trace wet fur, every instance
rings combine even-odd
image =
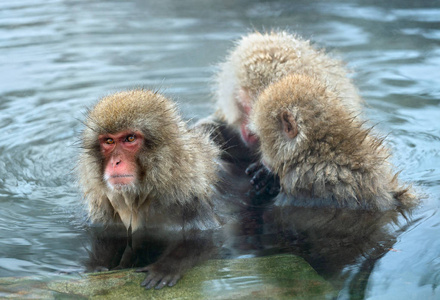
[[[216,96],[218,109],[216,113],[217,118],[237,128],[239,127],[242,113],[237,102],[238,90],[243,89],[249,93],[251,101],[255,102],[259,94],[269,85],[290,74],[299,74],[317,77],[322,81],[327,83],[333,89],[338,91],[341,96],[341,101],[352,111],[360,110],[362,101],[350,79],[347,77],[348,73],[342,62],[327,55],[323,50],[319,50],[313,47],[308,40],[305,40],[298,36],[284,31],[273,31],[269,33],[256,32],[246,35],[236,42],[235,46],[220,66],[220,70],[216,78]]]
[[[417,200],[408,186],[401,185],[388,159],[390,154],[383,142],[383,139],[372,132],[371,128],[367,128],[361,120],[342,104],[341,95],[337,93],[318,77],[312,77],[304,75],[293,75],[284,78],[278,82],[269,86],[260,96],[251,115],[252,128],[261,139],[261,154],[263,162],[280,177],[282,192],[277,196],[276,203],[280,205],[345,207],[354,209],[385,210],[401,207],[411,207]],[[296,120],[298,135],[293,138],[286,137],[281,116],[286,111]]]
[[[86,126],[82,136],[83,146],[78,168],[79,180],[88,208],[91,222],[103,224],[123,224],[134,231],[142,227],[191,228],[212,228],[221,224],[213,209],[213,195],[217,193],[217,185],[221,168],[218,160],[220,151],[209,138],[209,134],[197,129],[188,129],[186,123],[179,117],[175,104],[158,93],[146,90],[131,90],[110,95],[102,99],[91,109],[85,122]],[[145,138],[145,142],[137,157],[138,171],[138,182],[132,186],[118,191],[107,186],[103,177],[103,160],[98,141],[98,135],[106,133],[115,133],[127,129],[141,131]]]

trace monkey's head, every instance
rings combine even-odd
[[[89,112],[86,122],[86,128],[83,133],[83,145],[86,155],[93,158],[94,172],[99,175],[108,188],[116,191],[139,190],[146,180],[147,172],[151,169],[157,170],[155,164],[161,156],[160,151],[172,142],[179,130],[180,119],[172,102],[155,92],[143,90],[134,90],[121,92],[105,97]]]
[[[353,117],[347,111],[342,108],[336,95],[322,83],[316,79],[305,75],[289,75],[268,87],[260,96],[254,107],[251,116],[251,128],[260,139],[260,147],[263,163],[273,171],[279,174],[284,174],[290,170],[285,169],[303,163],[317,163],[321,160],[330,159],[338,153],[345,151],[344,147],[348,147],[343,141],[352,134]]]
[[[249,129],[249,117],[255,103],[260,93],[270,84],[277,81],[289,73],[298,68],[298,55],[302,55],[297,50],[299,44],[304,44],[304,41],[300,41],[293,36],[285,32],[278,32],[264,33],[255,32],[244,37],[238,41],[236,46],[230,53],[222,67],[222,71],[219,75],[218,80],[218,94],[219,104],[224,113],[227,122],[234,125],[239,131],[244,142],[251,148],[257,145],[258,139]]]

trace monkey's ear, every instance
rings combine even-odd
[[[281,119],[283,131],[286,136],[290,139],[292,139],[296,137],[298,133],[297,123],[296,122],[292,114],[288,111],[283,111],[281,114]]]

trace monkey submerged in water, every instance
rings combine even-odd
[[[401,186],[388,161],[389,153],[381,139],[372,134],[370,129],[363,128],[363,122],[343,105],[339,95],[317,78],[304,75],[292,75],[284,78],[278,82],[269,86],[260,96],[254,107],[251,116],[252,129],[260,139],[262,163],[280,178],[281,191],[274,202],[279,205],[284,204],[307,207],[329,207],[374,210],[386,210],[400,207],[405,208],[413,206],[416,199],[408,187]]]
[[[249,117],[256,101],[262,91],[271,84],[290,74],[299,74],[319,78],[322,82],[326,82],[330,88],[338,92],[341,97],[337,99],[351,111],[359,113],[362,105],[362,101],[356,89],[348,77],[342,62],[332,58],[323,52],[311,46],[309,41],[283,31],[279,32],[274,31],[269,33],[252,33],[241,38],[220,66],[220,70],[216,77],[216,85],[215,90],[217,105],[217,110],[213,115],[199,122],[199,126],[210,126],[214,128],[214,136],[226,151],[225,158],[235,161],[247,161],[248,164],[259,160],[257,154],[259,139],[249,129]],[[264,176],[265,169],[255,164],[246,172],[261,183]],[[264,183],[261,187],[256,186],[258,190],[264,189]]]
[[[179,117],[174,103],[157,93],[146,90],[132,90],[111,95],[102,99],[88,114],[82,138],[83,151],[80,157],[78,169],[80,185],[87,203],[90,218],[93,223],[108,226],[124,225],[128,232],[139,232],[146,228],[162,230],[177,231],[205,230],[218,228],[222,222],[222,218],[214,209],[224,195],[218,190],[219,174],[222,168],[219,159],[220,151],[210,139],[208,134],[196,129],[188,129],[185,122]],[[181,247],[176,247],[175,253],[170,249],[166,251],[171,258],[164,257],[156,263],[141,270],[149,272],[149,277],[141,284],[149,288],[160,282],[156,288],[175,284],[181,274],[198,260],[196,256],[181,262],[175,260],[183,255]]]

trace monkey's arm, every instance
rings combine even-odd
[[[278,175],[272,173],[263,165],[258,160],[258,155],[254,153],[248,148],[246,147],[241,138],[240,133],[235,131],[233,127],[224,122],[214,114],[197,122],[194,127],[197,130],[203,130],[209,133],[212,140],[222,148],[222,159],[232,163],[240,168],[246,169],[246,174],[250,176],[252,180],[250,180],[252,187],[249,191],[249,195],[254,196],[261,196],[263,195],[274,196],[278,194],[280,188]]]
[[[212,115],[198,121],[193,128],[196,130],[202,130],[209,133],[211,138],[222,150],[222,159],[235,164],[244,162],[248,164],[252,162],[256,161],[257,157],[243,142],[239,131],[231,125],[228,125],[218,113]]]
[[[225,137],[223,131],[224,131],[224,127],[226,127],[226,123],[221,120],[216,114],[213,114],[209,116],[200,120],[192,126],[193,130],[201,131],[209,134],[210,138],[219,146],[222,147],[225,143],[226,142]]]

